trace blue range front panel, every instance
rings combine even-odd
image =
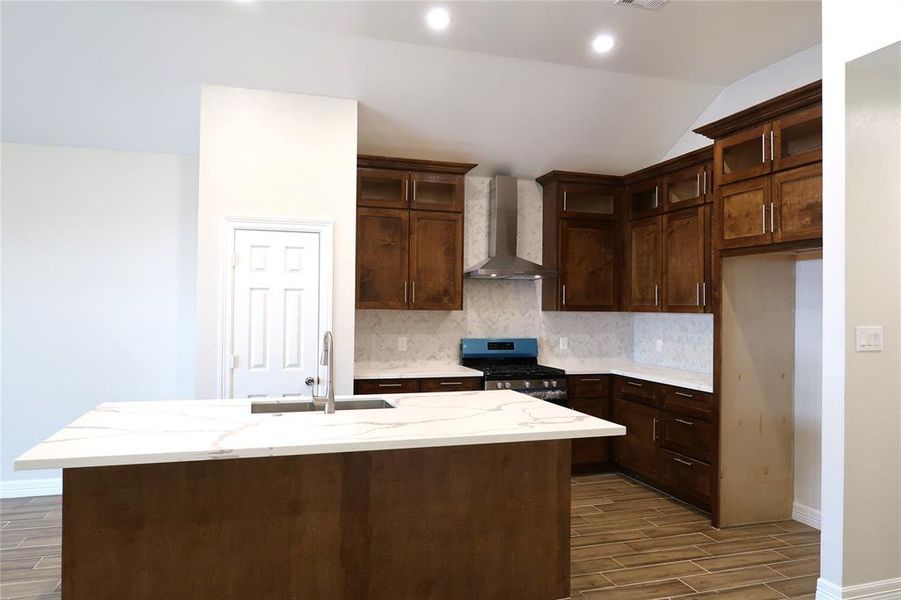
[[[538,347],[537,338],[462,338],[461,343],[461,358],[467,359],[502,358],[538,358]]]

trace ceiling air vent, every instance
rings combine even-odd
[[[658,10],[663,5],[666,0],[615,0],[613,4],[621,4],[652,10]]]

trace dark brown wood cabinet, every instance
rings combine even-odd
[[[354,384],[354,394],[362,395],[383,394],[418,393],[465,391],[483,390],[483,381],[481,377],[460,377],[458,378],[424,378],[418,379],[414,378],[394,379],[355,379]]]
[[[712,466],[708,463],[690,458],[662,448],[660,452],[660,480],[661,486],[672,492],[676,496],[707,509],[711,505],[712,488],[715,481]]]
[[[654,312],[662,310],[663,254],[663,240],[662,221],[657,217],[628,222],[628,242],[627,269],[629,285],[627,306],[630,311]]]
[[[610,375],[579,375],[567,377],[568,405],[572,410],[607,420],[611,419],[610,402]],[[610,443],[609,437],[573,439],[572,443],[572,473],[581,473],[598,472],[610,469],[611,457]]]
[[[700,164],[690,166],[665,175],[664,208],[668,211],[681,209],[702,204],[708,201],[708,195],[712,187],[712,177],[709,172],[711,167],[710,163],[705,162]]]
[[[631,219],[641,218],[658,214],[663,211],[663,204],[661,196],[663,192],[662,187],[663,182],[660,176],[635,182],[628,186],[628,201],[629,215]]]
[[[357,211],[357,231],[356,262],[357,268],[356,303],[357,308],[406,308],[408,303],[409,237],[409,211],[400,209],[388,209],[360,207]]]
[[[462,263],[463,237],[463,214],[434,211],[422,211],[412,210],[410,220],[410,301],[407,308],[429,310],[461,310],[463,299]]]
[[[708,253],[707,234],[709,230],[706,208],[702,205],[668,213],[663,218],[664,255],[663,310],[667,312],[704,312],[708,305]]]
[[[785,242],[822,238],[822,163],[815,163],[802,167],[777,173],[772,178],[772,196],[773,206],[771,210],[773,242]]]
[[[558,278],[561,289],[561,310],[616,310],[618,304],[617,267],[617,228],[615,223],[590,220],[568,220],[559,222],[559,233],[561,258]]]
[[[772,243],[772,237],[769,218],[772,200],[770,177],[764,176],[719,187],[715,212],[717,241],[719,248],[723,249],[766,245]]]
[[[659,453],[658,430],[661,410],[619,398],[615,398],[614,403],[614,421],[626,427],[627,431],[626,435],[616,439],[614,455],[617,464],[648,479],[656,480],[658,476],[659,462]]]
[[[803,165],[822,161],[822,106],[818,104],[803,110],[797,111],[775,120],[772,124],[773,148],[772,152],[773,170],[778,171],[789,169]]]
[[[462,310],[463,268],[463,220],[464,174],[477,165],[369,156],[360,155],[358,159],[358,177],[357,182],[356,307],[363,309],[405,309]]]

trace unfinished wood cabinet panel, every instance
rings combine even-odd
[[[409,254],[409,211],[401,209],[383,209],[362,207],[357,210],[356,278],[356,308],[385,309],[402,309],[407,307],[407,297]]]
[[[663,267],[662,220],[656,217],[628,223],[628,267],[627,272],[629,277],[628,306],[630,311],[656,312],[661,310],[662,275]]]
[[[771,182],[769,176],[753,179],[719,187],[715,209],[716,227],[719,247],[723,249],[771,244],[772,238],[770,218],[771,196]]]
[[[760,256],[727,257],[722,260],[722,295],[720,329],[720,380],[719,525],[728,526],[784,520],[791,518],[793,502],[793,383],[794,361],[794,260],[791,256],[771,254]]]
[[[626,427],[627,431],[626,435],[615,439],[614,445],[616,462],[627,469],[652,480],[657,478],[659,458],[658,453],[658,431],[660,416],[660,410],[618,398],[614,402],[614,421]]]
[[[413,210],[411,214],[410,261],[410,298],[409,307],[413,309],[444,310],[462,310],[463,246],[463,214],[457,213]]]
[[[387,169],[359,168],[357,172],[357,205],[377,208],[408,208],[409,172]]]
[[[560,235],[560,260],[559,281],[562,288],[562,310],[614,310],[618,307],[617,265],[617,223],[592,220],[570,220],[559,221]]]
[[[783,242],[822,238],[822,163],[816,163],[811,165],[777,173],[772,178],[774,210],[774,241]]]
[[[707,263],[705,237],[706,239],[705,212],[702,206],[665,214],[664,219],[664,283],[663,287],[664,310],[668,312],[704,312],[706,303],[706,269]]]

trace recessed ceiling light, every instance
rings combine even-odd
[[[615,46],[615,40],[611,35],[605,34],[601,34],[594,38],[591,43],[593,50],[598,53],[605,53],[610,51]]]
[[[427,13],[426,17],[426,21],[429,27],[437,31],[445,30],[449,25],[451,21],[451,17],[447,10],[440,8],[434,8]]]

